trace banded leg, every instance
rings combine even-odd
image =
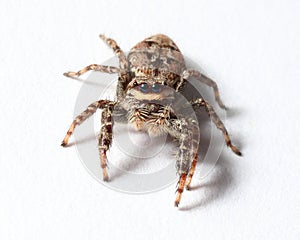
[[[114,53],[118,56],[119,60],[119,65],[122,70],[127,70],[128,68],[128,63],[126,57],[124,53],[118,45],[115,40],[106,37],[102,34],[98,36],[114,51]]]
[[[77,77],[89,71],[94,70],[92,71],[97,71],[111,74],[118,73],[120,72],[119,68],[111,66],[108,66],[93,64],[90,65],[82,69],[77,72],[67,72],[63,74],[64,76],[71,77]]]
[[[172,128],[176,138],[179,140],[179,147],[177,155],[176,166],[177,172],[180,176],[177,191],[177,195],[175,201],[175,206],[178,207],[181,199],[182,193],[186,184],[187,177],[188,173],[195,170],[195,165],[193,169],[193,164],[191,163],[193,159],[197,159],[197,152],[199,140],[199,130],[198,126],[194,120],[190,119],[186,119],[182,118],[183,119],[177,119],[172,121]]]
[[[209,116],[219,130],[221,130],[224,136],[225,140],[227,146],[230,147],[233,152],[239,156],[243,155],[242,154],[238,149],[237,147],[233,145],[229,136],[228,132],[223,123],[215,112],[212,106],[209,105],[204,99],[200,98],[190,102],[194,106],[204,106]]]
[[[112,114],[113,108],[111,107],[107,107],[102,110],[101,123],[101,129],[98,138],[98,147],[100,156],[100,160],[103,176],[103,180],[108,182],[109,178],[107,171],[107,158],[106,153],[109,149],[110,146],[112,142],[112,126],[113,128]]]
[[[182,81],[179,83],[180,87],[183,83],[184,79],[187,79],[191,77],[194,77],[203,83],[213,88],[215,99],[220,107],[224,109],[226,109],[226,108],[221,99],[220,96],[218,87],[215,81],[214,81],[198,71],[194,70],[185,70],[182,75]]]
[[[102,108],[108,105],[112,105],[115,103],[108,100],[99,100],[89,105],[88,108],[75,118],[68,130],[61,144],[63,147],[67,145],[70,137],[73,133],[76,126],[81,124],[82,123],[96,112],[98,108]]]
[[[176,192],[177,192],[177,193],[174,205],[176,207],[178,207],[179,204],[182,196],[182,192],[183,192],[186,180],[187,175],[186,173],[182,173],[180,176],[179,180],[177,185],[178,185]]]
[[[196,166],[198,159],[198,152],[195,156],[191,165],[191,167],[189,171],[188,178],[186,184],[186,189],[189,190],[190,190],[190,186],[192,179],[193,176],[196,168]]]

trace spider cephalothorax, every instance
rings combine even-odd
[[[188,114],[182,114],[175,109],[174,102],[177,93],[184,87],[184,83],[191,77],[193,77],[213,88],[216,100],[221,108],[225,108],[220,98],[217,86],[215,82],[199,72],[195,70],[190,70],[186,69],[184,58],[176,44],[168,37],[161,34],[157,34],[148,38],[134,46],[127,57],[114,40],[107,38],[101,34],[100,36],[113,50],[119,58],[119,68],[94,64],[88,66],[77,72],[68,72],[63,75],[70,77],[79,76],[86,72],[91,70],[109,73],[114,73],[119,75],[115,101],[104,100],[100,100],[93,103],[73,121],[61,145],[65,147],[76,126],[80,124],[93,114],[95,113],[97,109],[102,109],[101,126],[98,145],[103,176],[103,180],[107,181],[109,179],[107,171],[107,160],[106,153],[112,143],[113,125],[113,112],[121,111],[126,113],[126,118],[129,123],[134,125],[137,130],[145,129],[151,135],[158,135],[164,133],[168,134],[175,138],[178,142],[178,151],[176,155],[176,167],[179,178],[175,207],[179,204],[184,187],[189,189],[198,158],[199,132],[199,127],[197,121]],[[190,105],[194,108],[204,107],[211,119],[224,135],[226,143],[236,155],[241,155],[240,151],[232,144],[227,131],[224,125],[208,102],[201,98],[190,101]]]

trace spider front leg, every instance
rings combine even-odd
[[[102,108],[109,105],[114,105],[115,103],[111,101],[107,100],[99,100],[89,105],[88,108],[79,115],[74,119],[65,136],[61,144],[62,147],[67,146],[70,136],[72,135],[74,131],[76,126],[81,124],[82,123],[88,118],[94,114],[97,110],[97,109]]]
[[[179,145],[178,152],[176,156],[176,168],[179,175],[180,175],[176,191],[177,193],[174,205],[178,207],[181,199],[184,188],[186,185],[188,189],[189,188],[195,169],[197,161],[197,155],[199,140],[199,128],[197,122],[192,119],[187,119],[181,118],[183,119],[178,119],[171,121],[171,134],[178,139]]]
[[[95,64],[92,64],[76,72],[67,72],[63,74],[64,76],[71,77],[78,77],[87,72],[93,70],[93,71],[97,71],[111,74],[118,73],[120,72],[119,68],[111,66],[107,66]]]
[[[112,130],[113,126],[112,115],[113,109],[110,105],[109,107],[105,108],[102,110],[101,123],[101,129],[98,138],[98,146],[100,157],[101,166],[103,175],[103,180],[108,182],[109,178],[107,171],[107,158],[106,153],[109,149],[110,146],[112,142]]]
[[[225,140],[227,146],[230,147],[233,152],[239,156],[243,155],[242,154],[237,147],[233,145],[229,136],[228,132],[223,123],[219,117],[215,112],[212,106],[202,98],[199,98],[190,102],[194,106],[206,107],[205,108],[209,116],[219,130],[221,130],[224,136]]]
[[[177,156],[176,166],[178,174],[180,175],[176,191],[177,193],[174,205],[178,208],[182,195],[185,186],[189,189],[193,174],[196,166],[196,162],[193,161],[194,165],[195,166],[191,165],[191,159],[197,159],[196,157],[197,153],[193,152],[189,143],[192,139],[189,137],[182,135],[182,136],[179,140],[180,144],[179,149]],[[188,176],[188,180],[187,182],[187,178]]]
[[[198,71],[194,70],[185,70],[182,74],[181,76],[181,80],[178,85],[177,88],[177,90],[183,85],[184,81],[188,80],[190,77],[194,77],[203,83],[213,88],[215,99],[220,107],[224,109],[226,109],[226,107],[223,103],[220,97],[219,90],[217,85],[216,82],[206,76]]]
[[[187,175],[186,173],[182,173],[180,176],[177,186],[178,186],[176,191],[177,193],[174,205],[176,207],[178,207],[181,200],[183,189],[184,191],[184,187],[186,183],[186,179]]]
[[[196,168],[196,166],[198,159],[198,153],[196,153],[193,161],[192,162],[191,167],[189,171],[188,178],[186,184],[186,190],[191,190],[190,186],[191,184],[192,179]]]

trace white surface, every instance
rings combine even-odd
[[[299,1],[180,1],[98,1],[1,1],[0,25],[1,37],[0,54],[1,68],[0,107],[2,115],[0,129],[1,140],[0,179],[0,239],[197,239],[300,239],[299,147],[300,136],[299,125],[299,41]],[[98,34],[103,33],[116,39],[125,50],[151,34],[166,33],[176,41],[184,54],[200,64],[206,72],[218,81],[224,101],[232,110],[233,114],[226,122],[234,141],[240,145],[244,154],[244,158],[238,158],[225,148],[216,168],[209,177],[200,182],[196,180],[193,185],[198,187],[193,191],[184,193],[180,211],[173,207],[175,186],[147,195],[128,195],[113,191],[96,182],[86,171],[78,159],[75,148],[62,149],[59,145],[71,119],[76,98],[81,83],[63,77],[62,73],[68,70],[75,70],[94,62],[101,62],[112,56],[112,52],[97,38]]]

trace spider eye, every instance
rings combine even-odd
[[[139,88],[140,88],[140,91],[144,93],[148,93],[149,91],[149,87],[147,83],[142,83]]]
[[[155,83],[152,85],[152,92],[157,93],[159,93],[161,90],[161,86],[162,88],[161,84]]]

